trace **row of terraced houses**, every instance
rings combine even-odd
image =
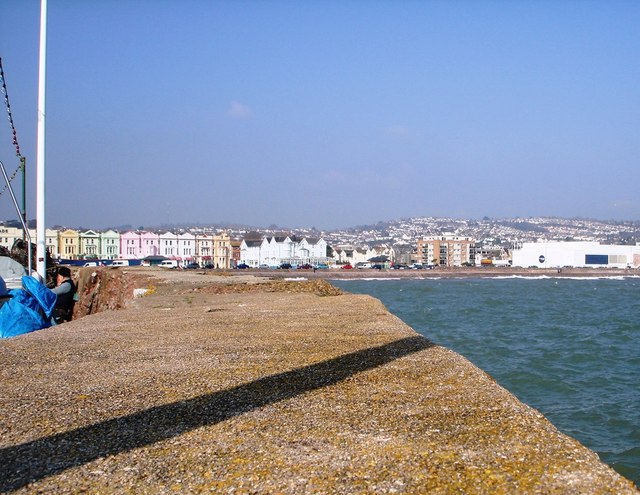
[[[125,259],[129,260],[170,259],[178,260],[181,266],[191,263],[223,269],[235,267],[241,263],[254,268],[264,267],[275,268],[286,262],[294,266],[303,264],[338,266],[348,264],[355,265],[383,256],[390,262],[394,261],[395,255],[393,248],[383,247],[355,248],[346,245],[331,249],[323,238],[305,237],[288,234],[263,236],[257,235],[242,240],[230,238],[229,233],[222,231],[214,233],[188,232],[176,233],[172,232],[130,231],[120,233],[114,230],[105,231],[64,229],[60,230],[46,229],[46,244],[48,252],[55,260],[106,260]],[[10,250],[16,240],[24,238],[22,229],[0,225],[0,245]],[[35,230],[29,230],[33,243],[36,235]]]
[[[81,231],[70,229],[60,230],[46,229],[46,247],[53,259],[78,260],[112,260],[116,259],[139,260],[158,258],[174,259],[186,263],[195,262],[201,265],[212,265],[217,268],[230,268],[239,257],[240,241],[232,240],[226,232],[212,233],[175,233],[171,232],[157,233],[146,231],[130,231],[122,233],[112,230],[98,232],[93,230]],[[0,226],[0,245],[10,250],[16,240],[23,238],[23,229]],[[32,242],[36,235],[35,230],[29,230]]]
[[[203,233],[185,232],[175,233],[170,231],[159,233],[148,231],[129,231],[122,233],[112,230],[101,232],[90,230],[83,231],[71,229],[58,230],[46,229],[46,246],[50,255],[56,260],[113,260],[118,259],[147,261],[151,264],[158,263],[162,259],[178,260],[181,266],[191,263],[223,269],[232,268],[242,263],[252,267],[276,267],[283,263],[297,265],[309,263],[314,265],[332,263],[331,259],[327,257],[327,245],[325,239],[297,237],[293,235],[267,236],[254,240],[233,240],[227,232]],[[10,250],[16,241],[24,238],[22,229],[0,225],[0,245]],[[29,233],[33,242],[37,233],[31,229]]]
[[[62,230],[46,229],[46,249],[55,260],[104,260],[125,259],[129,260],[172,259],[180,261],[181,265],[194,262],[202,266],[210,265],[216,268],[231,268],[243,263],[251,267],[276,267],[284,263],[295,265],[305,264],[318,265],[356,265],[372,261],[387,265],[394,262],[411,262],[410,257],[405,260],[396,259],[396,252],[392,247],[384,246],[361,248],[350,246],[336,246],[330,249],[323,238],[300,237],[293,235],[267,236],[241,240],[232,239],[227,232],[205,233],[184,232],[176,233],[168,231],[162,233],[140,230],[121,233],[114,230],[103,231],[66,229]],[[469,238],[456,239],[446,262],[457,265],[469,261],[472,242]],[[16,240],[23,238],[23,231],[19,228],[0,225],[0,245],[10,250]],[[429,242],[429,253],[418,241],[418,260],[423,262],[421,254],[430,261],[443,250],[438,244],[435,251]],[[31,228],[30,235],[33,242],[37,233]]]

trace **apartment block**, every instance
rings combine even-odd
[[[464,237],[449,233],[445,233],[441,235],[423,237],[417,241],[417,260],[424,265],[433,265],[446,267],[457,266],[461,266],[469,264],[475,264],[475,240],[469,237]]]

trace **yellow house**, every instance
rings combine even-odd
[[[58,244],[60,257],[64,259],[79,259],[80,251],[80,234],[77,230],[68,229],[59,233],[59,242]]]
[[[227,232],[223,232],[212,236],[213,244],[213,251],[212,262],[215,268],[225,269],[229,269],[230,267],[232,256],[232,249],[231,240]]]

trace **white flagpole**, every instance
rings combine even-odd
[[[37,202],[36,207],[37,213],[36,217],[37,227],[36,231],[37,245],[36,256],[37,254],[37,272],[46,282],[46,238],[45,215],[45,94],[46,72],[46,42],[47,8],[47,0],[41,0],[40,37],[39,70],[38,111],[37,156],[37,185],[36,196]]]

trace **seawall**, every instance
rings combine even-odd
[[[463,357],[429,342],[388,312],[380,302],[367,296],[341,294],[323,281],[292,282],[192,273],[130,270],[152,278],[137,283],[154,293],[134,300],[123,309],[92,314],[60,326],[0,342],[0,388],[0,491],[22,493],[319,493],[638,493],[634,486],[600,461],[595,453],[560,432],[538,412],[525,405]]]

